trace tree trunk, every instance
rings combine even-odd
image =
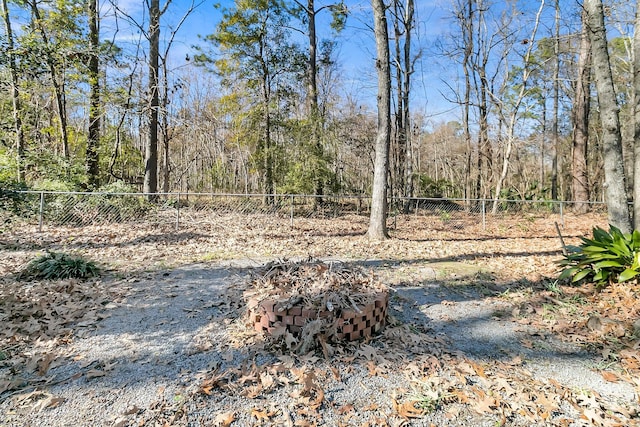
[[[88,7],[89,35],[90,50],[88,74],[90,89],[89,124],[89,133],[87,142],[86,155],[87,184],[90,189],[94,190],[99,187],[99,156],[98,152],[100,141],[101,118],[100,109],[99,59],[98,51],[99,49],[99,35],[98,0],[88,0]]]
[[[463,68],[465,79],[463,106],[463,128],[466,151],[465,156],[465,202],[469,210],[471,207],[471,199],[477,197],[473,194],[471,177],[472,171],[472,163],[473,151],[470,124],[470,118],[471,96],[472,89],[471,84],[471,73],[472,71],[471,58],[474,46],[473,17],[473,0],[467,0],[465,7],[467,8],[461,16],[461,23],[463,31],[464,51]]]
[[[371,211],[368,232],[369,239],[382,240],[388,238],[386,222],[388,206],[387,195],[387,177],[389,161],[390,129],[390,118],[391,112],[390,108],[391,90],[389,41],[384,0],[372,0],[372,4],[374,16],[374,30],[377,56],[376,61],[378,80],[377,111],[378,109],[377,134],[375,148],[374,178],[373,182]]]
[[[18,82],[18,72],[16,58],[14,48],[14,43],[10,17],[7,2],[7,0],[2,0],[2,15],[5,26],[7,47],[9,60],[9,69],[11,81],[11,86],[12,102],[16,147],[17,176],[18,182],[24,182],[25,178],[24,163],[25,143],[21,117],[22,113],[22,109],[19,95]]]
[[[589,209],[589,193],[587,159],[587,152],[589,132],[590,86],[591,58],[591,49],[586,12],[582,11],[582,26],[578,62],[578,71],[573,112],[572,165],[572,187],[574,206],[574,212],[579,214],[586,213]]]
[[[634,37],[633,44],[633,74],[634,96],[633,100],[634,134],[634,140],[633,144],[634,150],[634,170],[633,193],[633,221],[634,229],[640,229],[640,4],[638,4],[636,9]]]
[[[145,171],[143,188],[143,192],[150,194],[149,199],[155,199],[151,194],[157,193],[158,169],[158,142],[159,78],[159,44],[160,32],[159,23],[160,13],[159,0],[151,0],[149,8],[149,41],[150,45],[149,54],[149,74],[148,78],[149,102],[149,120],[148,137],[145,146]]]
[[[560,59],[559,55],[560,41],[559,24],[560,26],[560,15],[559,0],[555,0],[555,23],[554,52],[554,61],[552,86],[553,98],[553,107],[551,129],[554,150],[552,166],[552,179],[551,188],[553,200],[558,200],[558,192],[559,148],[560,142],[558,129],[559,103],[559,79]]]
[[[308,34],[308,61],[307,65],[308,81],[308,108],[312,134],[312,142],[315,155],[317,159],[316,170],[314,174],[315,183],[314,184],[316,197],[315,202],[316,205],[321,205],[324,191],[324,185],[321,168],[324,151],[321,140],[320,121],[318,102],[317,73],[317,46],[316,23],[316,13],[314,0],[308,0],[306,10],[307,14],[308,26],[307,30]]]
[[[486,62],[479,71],[480,79],[480,101],[478,107],[479,111],[478,164],[476,190],[479,197],[486,198],[486,193],[491,184],[492,178],[492,161],[493,157],[491,143],[489,140],[489,120],[488,116],[489,112],[488,99],[487,91],[489,90],[486,75]]]
[[[412,136],[411,125],[411,112],[409,103],[410,99],[411,83],[411,76],[413,73],[413,64],[411,56],[411,34],[414,24],[414,0],[406,0],[404,23],[406,33],[405,37],[404,54],[404,67],[405,73],[403,97],[403,112],[405,152],[405,156],[404,160],[405,164],[404,193],[405,201],[403,209],[405,214],[409,212],[410,199],[413,195],[413,174],[411,136]]]
[[[168,113],[169,98],[168,100],[169,92],[168,72],[167,61],[167,55],[165,55],[162,62],[163,75],[162,76],[162,103],[160,126],[160,133],[162,136],[162,188],[162,192],[166,194],[170,189],[170,142]]]
[[[273,165],[272,144],[270,107],[271,95],[271,89],[270,85],[268,65],[263,60],[262,65],[262,94],[264,125],[264,137],[261,143],[261,153],[263,156],[263,190],[265,194],[264,201],[265,204],[272,204],[274,200],[273,196],[274,190]],[[263,46],[261,46],[261,57],[263,52]]]
[[[404,33],[400,26],[402,17],[399,0],[394,0],[393,24],[394,30],[394,61],[396,72],[396,80],[395,78],[396,92],[395,131],[395,142],[393,152],[392,172],[393,196],[400,197],[404,188],[404,172],[406,149],[406,131],[403,114],[404,106],[403,107],[404,99],[403,93],[404,89],[404,79],[405,75],[404,71],[402,55],[402,45],[401,40]]]
[[[603,5],[601,0],[585,0],[583,6],[588,15],[589,33],[591,40],[594,72],[600,108],[603,133],[603,153],[605,180],[604,187],[609,223],[625,232],[631,232],[631,224],[627,200],[619,116],[619,112],[610,64],[604,19]]]

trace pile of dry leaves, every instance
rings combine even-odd
[[[310,258],[305,261],[297,262],[284,260],[268,262],[253,281],[251,289],[245,292],[245,297],[256,302],[267,300],[273,300],[279,303],[281,312],[294,306],[299,305],[307,309],[326,310],[330,312],[348,309],[359,310],[358,306],[369,304],[377,294],[387,292],[387,287],[375,278],[372,272],[367,272],[363,269],[338,262],[324,262],[320,260]]]

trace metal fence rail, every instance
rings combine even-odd
[[[17,223],[37,224],[39,232],[48,226],[82,227],[92,225],[139,223],[173,225],[178,227],[206,222],[214,222],[222,215],[264,215],[290,222],[293,227],[297,218],[333,218],[350,215],[368,216],[370,212],[370,198],[366,196],[331,195],[327,196],[280,194],[269,195],[261,194],[171,193],[146,194],[142,193],[98,193],[31,191],[1,191],[0,196],[0,220],[4,228],[10,228]],[[481,199],[475,200],[420,198],[389,198],[389,217],[391,222],[399,215],[413,215],[425,218],[446,227],[459,228],[471,223],[481,225],[484,230],[489,222],[524,214],[554,217],[554,221],[564,222],[564,214],[570,206],[570,202],[548,201],[498,200],[496,213],[492,212],[494,200]],[[605,212],[604,203],[591,203],[591,210]]]

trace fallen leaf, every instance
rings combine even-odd
[[[228,412],[224,413],[218,414],[214,420],[214,422],[217,426],[222,427],[227,427],[231,425],[235,420],[235,413],[233,412]]]
[[[419,418],[423,417],[427,412],[423,409],[415,407],[419,402],[415,400],[408,401],[401,404],[399,404],[394,398],[393,403],[394,408],[398,415],[404,418]]]
[[[620,379],[620,377],[616,374],[614,372],[608,371],[602,371],[601,374],[604,379],[609,382],[618,382]]]
[[[269,412],[265,410],[254,408],[251,411],[251,416],[256,418],[258,421],[263,420],[269,420],[276,413],[272,412]]]
[[[104,371],[96,369],[91,369],[85,375],[87,379],[90,379],[105,376],[106,374]]]

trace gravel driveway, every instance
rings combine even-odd
[[[243,291],[258,264],[246,260],[192,265],[121,280],[113,279],[112,287],[122,287],[127,297],[105,308],[108,317],[80,334],[63,351],[68,356],[53,363],[42,386],[16,394],[0,396],[0,426],[62,426],[225,425],[242,426],[265,425],[354,425],[467,426],[536,425],[526,412],[500,410],[502,404],[495,400],[493,410],[484,412],[467,397],[478,395],[489,382],[506,381],[500,392],[513,388],[517,396],[538,390],[557,400],[557,407],[547,420],[550,425],[590,425],[599,419],[578,419],[585,414],[568,395],[594,396],[611,407],[637,407],[635,389],[627,382],[607,382],[593,369],[600,359],[576,346],[556,340],[503,315],[511,310],[509,302],[470,286],[452,286],[441,273],[428,264],[409,265],[372,262],[359,263],[385,277],[412,275],[413,280],[396,280],[390,304],[392,315],[397,321],[388,326],[387,333],[368,342],[335,347],[333,355],[326,360],[321,354],[290,355],[242,331]],[[475,391],[461,397],[458,378]],[[531,380],[530,390],[518,384]],[[626,422],[636,422],[632,412]],[[402,402],[410,402],[414,412]],[[501,371],[509,366],[513,373]]]

